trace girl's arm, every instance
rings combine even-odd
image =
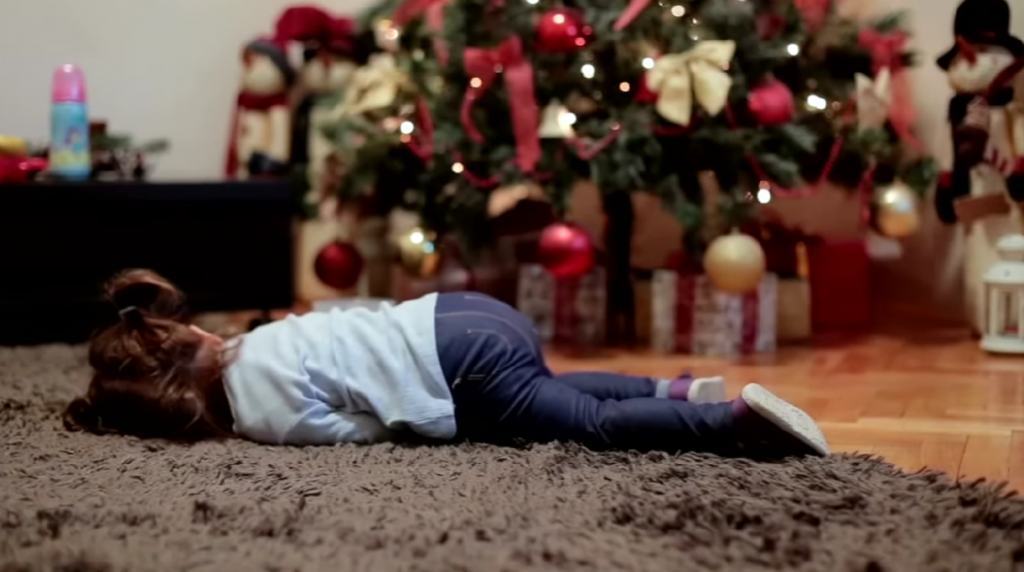
[[[394,434],[375,415],[368,413],[355,413],[336,410],[325,404],[318,404],[308,411],[304,417],[286,435],[284,444],[295,445],[330,445],[347,443],[368,444],[390,441]]]

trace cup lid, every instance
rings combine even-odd
[[[65,64],[56,69],[53,76],[52,91],[52,102],[86,102],[86,95],[85,80],[83,71],[75,65]]]

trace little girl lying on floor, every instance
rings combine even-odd
[[[656,379],[615,374],[583,372],[555,375],[547,368],[535,330],[523,315],[495,299],[476,293],[431,294],[402,304],[287,317],[229,342],[183,322],[185,297],[172,284],[151,271],[135,270],[116,276],[107,293],[119,310],[119,320],[93,339],[88,360],[95,371],[86,396],[74,400],[63,414],[66,427],[73,429],[185,440],[235,435],[270,444],[309,445],[382,442],[408,433],[439,440],[461,438],[489,442],[570,440],[598,449],[697,450],[777,456],[828,453],[826,442],[810,416],[757,385],[747,385],[738,398],[727,402],[722,378]]]

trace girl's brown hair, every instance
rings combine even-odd
[[[81,430],[97,433],[123,433],[146,437],[159,437],[178,440],[193,440],[230,434],[232,420],[223,385],[221,352],[200,333],[189,327],[184,321],[186,314],[185,297],[174,285],[154,272],[146,270],[130,270],[115,276],[106,287],[106,295],[118,311],[119,321],[95,334],[89,349],[89,361],[94,373],[86,395],[72,400],[63,414],[64,426],[70,430]]]

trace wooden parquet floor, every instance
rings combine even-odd
[[[688,369],[696,375],[725,375],[731,398],[748,382],[758,382],[810,413],[820,424],[834,451],[874,453],[911,472],[927,466],[964,479],[1008,480],[1011,487],[1024,493],[1024,358],[994,357],[982,353],[962,329],[952,329],[894,336],[877,334],[830,345],[784,347],[776,355],[751,357],[733,361],[687,356],[663,356],[632,352],[610,353],[596,358],[580,359],[551,354],[548,361],[554,371],[590,370],[597,369],[671,378]]]

